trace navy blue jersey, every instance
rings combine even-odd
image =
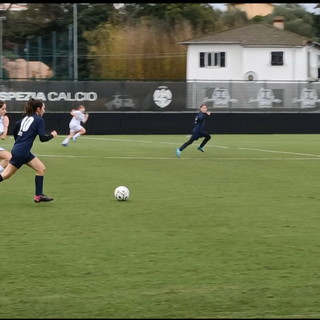
[[[204,113],[200,111],[196,116],[195,118],[193,131],[193,135],[197,136],[201,136],[202,134],[206,133],[204,128],[205,122],[206,118],[207,120],[208,114],[206,113]]]
[[[45,126],[43,118],[36,114],[29,116],[25,116],[24,118],[17,122],[16,127],[18,131],[16,131],[15,138],[16,139],[14,145],[12,149],[12,153],[19,154],[24,154],[28,153],[31,149],[34,141],[37,135],[41,136],[45,136]]]

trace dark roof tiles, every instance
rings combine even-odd
[[[180,42],[180,44],[212,44],[217,43],[221,44],[226,43],[226,44],[237,43],[246,46],[303,46],[309,43],[313,43],[312,39],[284,30],[279,29],[271,25],[263,23],[251,23],[247,25],[230,29],[223,31],[210,34],[200,37]]]

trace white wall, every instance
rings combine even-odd
[[[310,64],[310,69],[311,77],[313,78],[317,78],[318,76],[318,68],[320,68],[320,58],[317,57],[320,56],[320,50],[312,46],[309,49],[311,55]]]
[[[244,73],[247,71],[251,70],[257,73],[259,80],[307,80],[307,56],[305,48],[283,48],[244,48],[243,61],[243,69]],[[271,51],[282,51],[283,53],[284,64],[281,66],[271,66]]]
[[[312,68],[315,78],[317,73],[317,54],[320,54],[320,50],[312,47],[286,48],[281,47],[277,48],[248,48],[233,44],[227,45],[209,45],[202,44],[200,45],[189,45],[187,52],[187,80],[244,80],[244,76],[246,72],[252,71],[257,74],[259,80],[281,80],[285,81],[296,80],[308,80],[307,59],[307,51],[311,51],[310,67]],[[199,68],[199,52],[226,52],[226,67],[222,68]],[[271,66],[271,51],[284,51],[284,66]]]

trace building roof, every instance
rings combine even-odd
[[[304,46],[308,44],[315,43],[312,39],[290,32],[285,30],[281,30],[271,25],[263,23],[249,23],[247,25],[209,34],[204,36],[180,42],[178,43],[187,45],[192,44],[239,44],[243,46],[272,47],[285,47]]]

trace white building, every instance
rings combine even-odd
[[[187,45],[187,56],[186,77],[187,81],[198,80],[232,80],[305,81],[317,81],[320,77],[320,44],[306,37],[287,31],[283,29],[284,21],[283,17],[275,17],[273,26],[262,23],[252,23],[239,27],[180,42],[180,44]]]

